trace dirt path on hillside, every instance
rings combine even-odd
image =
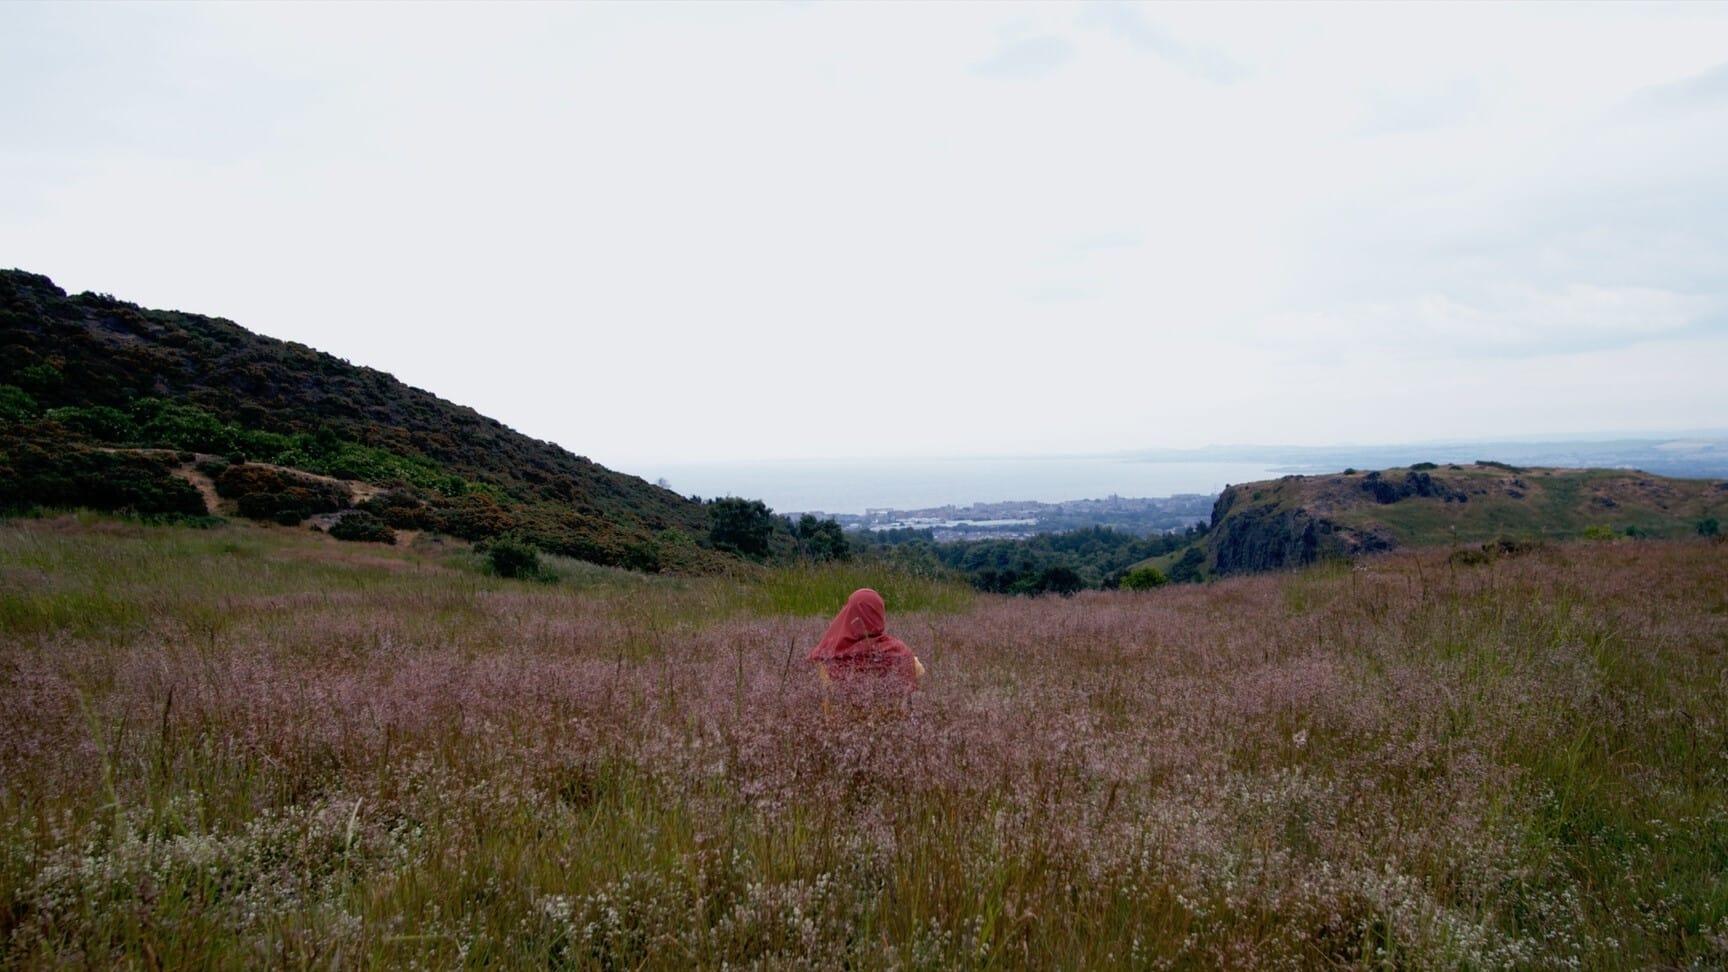
[[[235,506],[233,502],[222,498],[216,491],[212,478],[197,469],[197,463],[222,456],[211,454],[194,453],[195,459],[190,463],[178,463],[173,466],[173,473],[193,485],[203,497],[209,512],[231,515]],[[356,480],[346,480],[277,464],[249,461],[246,465],[254,465],[342,487],[350,493],[352,504],[357,505],[385,491],[384,487]],[[96,446],[97,451],[148,456],[173,462],[180,453],[174,450]]]
[[[225,508],[229,505],[227,501],[220,497],[211,478],[195,468],[191,463],[174,467],[173,473],[191,484],[203,498],[207,511],[212,514],[222,514],[226,512]]]

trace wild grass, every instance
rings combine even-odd
[[[469,570],[457,554],[339,544],[319,535],[249,526],[200,531],[67,519],[0,524],[0,958],[5,966],[764,968],[1236,967],[1571,968],[1720,967],[1728,958],[1728,547],[1701,541],[1565,545],[1476,567],[1448,567],[1444,550],[1198,586],[1038,600],[975,597],[940,581],[833,567],[731,578],[660,579],[554,563],[558,584],[504,581]],[[799,656],[853,585],[883,590],[894,630],[924,656],[933,676],[907,713],[824,716]]]

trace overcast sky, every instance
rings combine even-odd
[[[93,6],[7,4],[0,18],[0,262],[144,304],[214,314],[366,364],[609,464],[723,458],[1037,453],[1250,442],[1303,444],[1728,427],[1728,6],[1267,6],[888,4]]]

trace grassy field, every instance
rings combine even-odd
[[[0,525],[0,965],[130,967],[1002,968],[1023,967],[1719,968],[1728,957],[1728,546],[1700,540],[1566,544],[1476,567],[1448,566],[1444,549],[1209,584],[1035,601],[976,596],[947,583],[844,567],[673,581],[560,562],[553,585],[487,578],[463,550],[345,545],[305,531],[239,526],[194,530],[71,517]],[[854,585],[884,590],[892,628],[922,655],[933,677],[904,716],[865,707],[826,719],[799,656]]]

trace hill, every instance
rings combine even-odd
[[[1189,566],[1217,576],[1305,565],[1323,559],[1408,547],[1481,544],[1497,540],[1564,539],[1591,536],[1677,537],[1696,533],[1706,521],[1728,521],[1728,482],[1660,477],[1635,470],[1522,468],[1494,462],[1440,465],[1429,463],[1375,471],[1287,477],[1226,487],[1215,502],[1209,530],[1193,547],[1148,561],[1169,573],[1186,557]]]
[[[96,293],[68,294],[43,275],[0,270],[0,505],[81,505],[156,514],[196,515],[208,511],[207,493],[229,465],[284,467],[310,476],[250,468],[246,476],[231,475],[228,499],[239,505],[252,493],[251,512],[288,523],[356,503],[397,529],[434,529],[470,540],[519,533],[544,549],[596,562],[654,570],[710,570],[736,560],[708,547],[711,514],[705,505],[511,430],[499,422],[370,368],[357,366],[305,346],[258,335],[226,319],[144,308]],[[341,484],[377,487],[358,491]]]

